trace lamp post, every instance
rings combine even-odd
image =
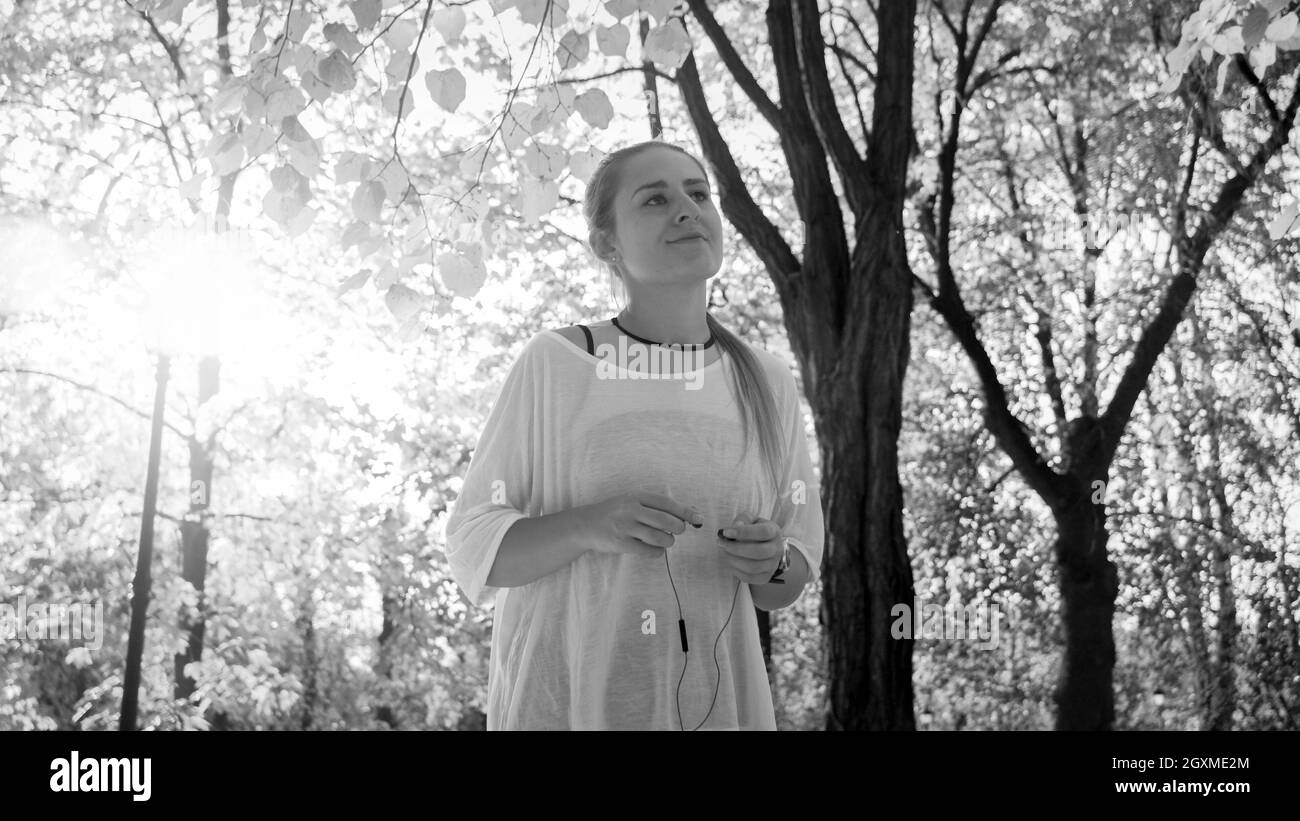
[[[157,360],[156,384],[140,539],[140,546],[133,586],[131,613],[121,715],[119,729],[128,731],[136,729],[139,687],[147,612],[151,589],[151,569],[153,541],[166,389],[169,375],[170,359],[166,352],[159,352]]]

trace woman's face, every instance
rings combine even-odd
[[[654,148],[639,153],[625,162],[615,200],[616,234],[612,242],[621,265],[636,280],[647,284],[706,280],[718,272],[722,264],[723,237],[722,219],[714,204],[708,185],[696,163],[688,156],[672,149]],[[703,239],[686,239],[701,234]]]

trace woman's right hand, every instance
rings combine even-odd
[[[660,557],[663,550],[674,545],[675,535],[683,533],[688,525],[700,528],[704,518],[698,510],[679,503],[667,496],[653,493],[630,493],[612,497],[603,501],[579,508],[593,549],[597,552],[631,554],[654,558]]]

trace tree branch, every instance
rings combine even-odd
[[[92,385],[56,374],[32,369],[5,367],[0,372],[43,376],[69,384],[82,390],[98,395],[111,401],[146,421],[152,421],[152,415],[139,409],[122,399],[106,392]],[[164,419],[163,426],[187,441],[192,437]]]
[[[756,80],[736,51],[733,45],[708,7],[706,0],[687,0],[687,4],[693,15],[704,30],[727,69],[740,87],[755,105],[759,112],[777,132],[783,131],[783,113],[780,107],[772,101]]]
[[[1157,314],[1145,328],[1134,350],[1133,356],[1118,385],[1102,421],[1106,435],[1106,460],[1111,458],[1130,417],[1137,398],[1143,389],[1158,358],[1177,326],[1196,287],[1196,280],[1209,247],[1237,210],[1246,192],[1255,182],[1268,162],[1287,144],[1300,102],[1300,73],[1298,71],[1293,92],[1281,119],[1274,124],[1267,139],[1256,148],[1248,165],[1222,185],[1215,201],[1190,238],[1177,238],[1180,244],[1179,272],[1169,286]]]
[[[830,83],[825,64],[825,43],[821,30],[821,20],[816,0],[798,0],[792,18],[797,53],[802,71],[803,89],[818,137],[837,170],[847,200],[856,222],[862,219],[869,203],[868,186],[870,179],[865,162],[844,125],[838,109],[837,99]]]

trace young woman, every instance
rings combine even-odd
[[[704,166],[678,146],[651,140],[607,154],[588,182],[584,203],[591,247],[626,292],[626,308],[611,321],[537,333],[513,365],[484,428],[446,526],[446,550],[452,575],[474,604],[495,603],[487,712],[488,729],[775,729],[775,717],[753,607],[771,610],[789,606],[816,577],[823,550],[823,517],[793,374],[779,359],[738,339],[706,313],[707,282],[720,268],[727,246]]]

